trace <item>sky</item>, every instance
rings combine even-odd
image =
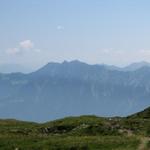
[[[33,67],[38,67],[52,61],[55,62],[61,62],[65,60],[70,61],[76,59],[92,64],[100,64],[102,63],[123,66],[133,62],[144,61],[150,61],[150,1],[148,0],[0,0],[0,64],[18,64]]]

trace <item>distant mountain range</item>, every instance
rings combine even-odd
[[[33,69],[32,69],[28,67],[22,66],[24,65],[14,64],[0,64],[0,73],[10,73],[14,72],[12,73],[17,72],[27,73],[32,72]]]
[[[125,71],[134,71],[143,67],[150,67],[150,63],[143,61],[141,62],[139,62],[133,63],[127,66],[123,67],[119,67],[111,65],[105,65],[104,63],[104,66],[111,70]]]
[[[8,74],[0,73],[0,118],[15,118],[25,120],[40,121],[44,121],[59,118],[66,116],[81,115],[93,114],[103,116],[125,116],[136,112],[141,110],[150,105],[150,67],[149,63],[144,62],[136,63],[124,68],[120,68],[112,66],[104,65],[89,65],[85,63],[76,60],[69,62],[65,61],[62,63],[49,63],[43,67],[36,71],[28,74],[18,73],[12,73]]]
[[[22,65],[18,64],[0,64],[0,73],[14,73],[16,72],[27,73],[31,72],[35,69],[27,67],[26,67]],[[113,66],[115,65],[100,64],[100,66],[104,66],[111,70],[127,71],[134,71],[145,66],[150,66],[150,63],[143,61],[141,62],[139,62],[133,63],[127,66],[123,67]],[[77,61],[79,60],[74,60]]]

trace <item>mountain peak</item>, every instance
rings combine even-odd
[[[150,67],[150,63],[145,61],[140,61],[142,62],[136,62],[129,65],[123,68],[124,71],[134,71],[144,67]]]
[[[67,61],[65,60],[61,63],[64,64],[87,64],[78,60]]]

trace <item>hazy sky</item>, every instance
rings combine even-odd
[[[125,65],[137,61],[150,61],[150,0],[0,0],[0,63],[9,63],[22,64],[28,66],[36,66],[44,64],[51,61],[58,61],[78,59],[90,63],[103,63],[119,65]]]

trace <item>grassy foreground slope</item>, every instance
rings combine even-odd
[[[113,118],[105,118],[92,116],[69,117],[41,124],[30,122],[26,122],[14,120],[0,120],[0,150],[149,150],[150,148],[149,135],[150,137],[150,117],[149,113],[150,111],[150,107],[142,112],[133,115],[126,118],[115,117]]]

